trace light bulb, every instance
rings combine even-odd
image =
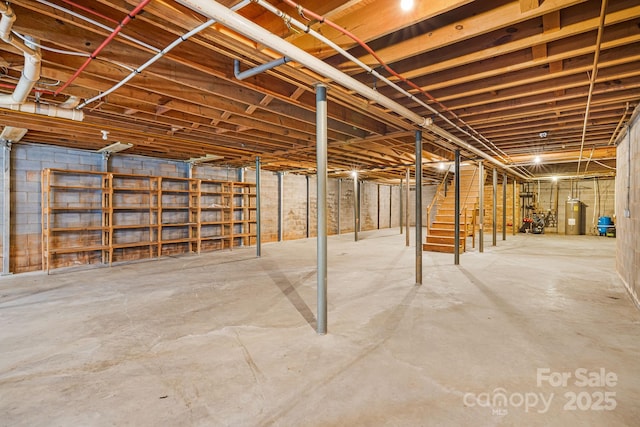
[[[400,2],[400,6],[403,11],[408,11],[412,9],[414,5],[414,0],[401,0]]]

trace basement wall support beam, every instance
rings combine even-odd
[[[11,217],[11,142],[2,139],[3,161],[3,210],[2,215],[3,219],[2,224],[2,252],[3,258],[2,275],[7,275],[11,274],[10,269],[10,249]]]
[[[517,186],[517,182],[514,178],[512,185],[513,185],[512,193],[512,235],[515,236],[516,234],[516,229],[519,225],[519,219],[517,222],[516,217],[517,219],[516,212],[516,196]]]
[[[277,237],[279,242],[283,241],[284,227],[284,206],[283,202],[284,194],[283,172],[277,172],[278,196],[278,218]]]
[[[341,235],[341,219],[340,215],[341,211],[342,186],[342,178],[338,178],[338,186],[337,195],[338,193],[337,202],[337,211],[336,215],[337,221],[337,235]]]
[[[416,206],[415,232],[416,244],[416,285],[422,285],[422,132],[418,130],[415,133],[415,166]]]
[[[506,215],[507,207],[507,187],[508,183],[507,174],[503,172],[503,183],[502,187],[503,193],[503,201],[502,224],[502,240],[505,241],[507,232],[507,219],[506,221],[507,213]]]
[[[483,161],[478,161],[479,173],[479,235],[479,252],[482,253],[484,252],[484,187],[485,181],[484,170],[484,166]]]
[[[112,156],[110,152],[103,152],[102,155],[102,162],[101,167],[103,172],[109,172],[111,167],[111,158]]]
[[[255,178],[256,186],[256,256],[261,258],[261,187],[260,183],[261,167],[261,163],[260,158],[261,157],[257,156],[255,161],[256,167],[256,174]]]
[[[454,169],[455,176],[454,199],[454,265],[459,265],[460,261],[460,150],[456,149],[454,152],[455,156]]]
[[[492,193],[492,247],[497,245],[497,196],[497,169],[493,168]]]
[[[409,224],[409,194],[410,170],[411,169],[407,168],[405,178],[406,183],[405,194],[405,225],[406,231],[405,235],[406,239],[406,247],[410,247]]]
[[[316,87],[316,131],[317,159],[317,326],[317,333],[323,335],[327,333],[327,183],[328,179],[327,174],[327,109],[326,86],[319,84]]]

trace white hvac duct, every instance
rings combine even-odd
[[[0,12],[2,16],[0,19],[0,39],[22,51],[25,58],[25,62],[21,77],[12,94],[8,95],[0,95],[0,108],[45,115],[52,117],[59,117],[79,121],[83,121],[84,115],[82,111],[65,109],[52,105],[35,103],[26,101],[31,91],[40,77],[41,59],[41,55],[38,48],[33,48],[21,40],[14,37],[11,33],[12,26],[16,19],[16,16],[10,6],[4,3],[0,3]]]
[[[508,166],[455,136],[433,124],[432,120],[421,116],[326,63],[229,9],[215,1],[209,0],[177,0],[178,2],[212,19],[244,36],[273,49],[290,59],[303,65],[321,75],[334,81],[342,86],[355,92],[374,102],[393,111],[417,125],[426,129],[506,170]],[[524,180],[531,179],[515,171],[509,169],[509,172]]]

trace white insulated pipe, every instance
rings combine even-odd
[[[490,162],[503,169],[508,169],[508,166],[455,136],[433,124],[433,120],[421,116],[335,68],[281,38],[213,0],[177,0],[178,2],[208,17],[250,39],[276,50],[286,57],[339,84],[392,111],[409,120],[415,124],[432,132]],[[508,170],[513,174],[524,180],[531,179],[516,171]]]
[[[0,3],[0,13],[2,13],[0,20],[0,39],[22,51],[25,58],[25,64],[19,82],[11,95],[0,95],[0,104],[20,104],[26,101],[29,94],[40,77],[40,72],[41,54],[37,48],[34,49],[21,40],[14,37],[11,33],[11,29],[17,17],[8,4]]]
[[[11,8],[6,4],[0,2],[0,13],[2,13],[2,18],[0,18],[0,39],[22,51],[25,58],[25,62],[21,77],[12,94],[8,95],[0,95],[0,108],[7,109],[52,117],[64,118],[82,122],[85,114],[81,111],[62,108],[53,105],[30,102],[26,102],[30,92],[40,78],[41,58],[41,54],[38,48],[32,48],[26,43],[19,39],[14,38],[11,32],[12,26],[16,19],[16,16]]]
[[[76,121],[83,121],[84,117],[83,110],[58,108],[58,107],[54,105],[31,102],[24,102],[26,103],[18,104],[0,105],[0,108],[10,109],[11,110],[51,117],[68,119]]]

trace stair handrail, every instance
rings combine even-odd
[[[467,202],[470,191],[474,181],[475,176],[478,171],[478,169],[477,167],[473,169],[473,174],[471,180],[471,181],[465,195],[465,199],[463,205],[464,206],[466,206],[466,202]]]
[[[449,171],[448,169],[444,175],[443,179],[438,185],[436,192],[436,194],[427,208],[427,235],[428,235],[432,224],[431,215],[431,211],[437,201],[438,203],[444,198],[443,193],[443,188],[446,181],[448,177]]]

